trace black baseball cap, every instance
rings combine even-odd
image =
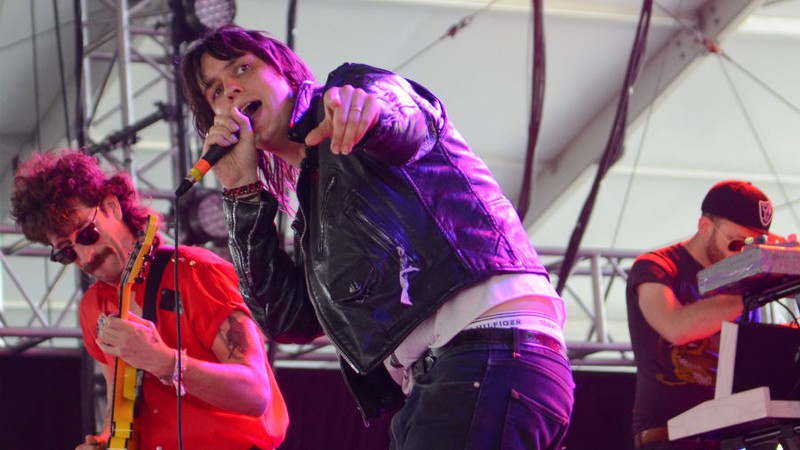
[[[727,219],[735,223],[763,234],[770,234],[769,230],[773,216],[773,205],[767,196],[750,182],[735,180],[725,180],[714,185],[707,193],[702,203],[701,209],[703,213]]]

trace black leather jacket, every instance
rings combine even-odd
[[[383,109],[380,119],[349,156],[334,155],[327,140],[316,148],[308,148],[297,184],[299,207],[293,226],[297,244],[295,262],[279,247],[274,218],[278,206],[274,196],[264,192],[260,204],[225,200],[232,255],[239,275],[243,297],[266,332],[278,342],[306,343],[325,332],[347,364],[360,375],[382,371],[382,362],[417,325],[436,311],[452,295],[497,273],[546,273],[513,208],[483,162],[475,156],[446,117],[443,104],[425,88],[386,71],[363,65],[345,64],[330,74],[325,87],[308,83],[298,89],[289,137],[301,143],[324,115],[321,101],[325,88],[350,84],[378,95]],[[363,392],[351,382],[360,377],[344,368],[366,416],[376,411],[364,403]],[[390,380],[384,370],[380,382]],[[364,388],[372,396],[376,389]]]

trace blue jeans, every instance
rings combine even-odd
[[[394,416],[391,426],[392,450],[530,450],[558,449],[566,433],[572,409],[574,384],[568,362],[562,355],[550,349],[535,344],[523,343],[519,345],[519,355],[515,357],[510,345],[495,343],[471,343],[447,347],[434,357],[429,354],[418,361],[414,367],[415,385],[404,407]]]

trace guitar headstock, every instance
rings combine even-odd
[[[132,282],[137,283],[143,282],[142,273],[146,265],[152,258],[153,244],[158,225],[158,220],[156,216],[150,215],[147,220],[145,228],[140,234],[130,254],[121,278],[120,286],[124,286]]]

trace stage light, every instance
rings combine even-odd
[[[196,189],[189,192],[180,199],[179,206],[181,211],[182,231],[182,243],[189,245],[202,245],[208,242],[212,242],[216,245],[226,245],[227,239],[227,228],[223,211],[223,201],[220,191],[204,189]]]
[[[181,0],[179,6],[173,3],[173,11],[177,18],[183,18],[183,22],[180,33],[182,40],[190,41],[198,38],[208,31],[222,25],[233,23],[236,12],[235,0]]]

